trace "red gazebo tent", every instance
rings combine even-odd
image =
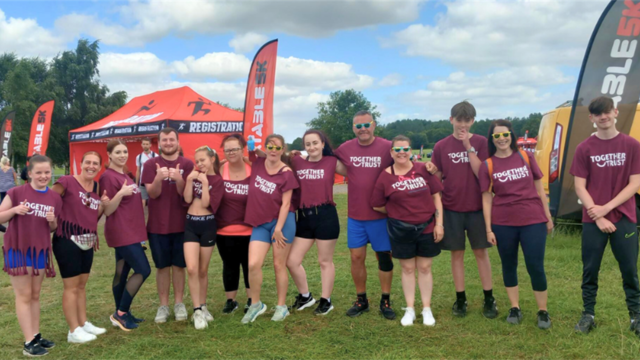
[[[71,174],[79,172],[81,159],[84,153],[91,150],[99,152],[105,164],[108,158],[106,152],[106,142],[114,138],[120,138],[127,142],[129,150],[128,168],[134,173],[136,169],[135,158],[142,150],[140,143],[143,138],[148,137],[152,139],[152,149],[157,152],[157,136],[160,130],[166,127],[173,127],[178,131],[180,143],[185,156],[193,160],[195,148],[206,145],[216,150],[222,159],[223,155],[220,147],[222,138],[229,133],[243,133],[243,113],[220,105],[198,94],[187,86],[179,88],[160,91],[134,98],[120,109],[101,120],[69,132]]]

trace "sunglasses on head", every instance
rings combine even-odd
[[[495,139],[499,139],[501,136],[505,138],[509,138],[511,133],[512,132],[504,132],[502,133],[496,133],[492,134],[493,138]]]
[[[392,147],[392,150],[396,152],[396,153],[400,153],[402,151],[407,153],[411,151],[411,147]]]
[[[371,122],[359,124],[354,124],[354,127],[359,130],[359,129],[366,128],[370,128],[370,127],[373,123],[373,121],[371,121]]]
[[[274,148],[277,152],[278,151],[282,150],[282,146],[268,145],[265,147],[269,150],[274,150]]]

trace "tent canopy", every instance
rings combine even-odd
[[[105,164],[107,161],[106,142],[115,138],[121,139],[127,142],[129,153],[127,166],[135,176],[137,165],[134,158],[142,151],[140,144],[141,139],[148,137],[152,139],[152,151],[158,152],[156,139],[159,131],[166,127],[172,127],[178,131],[180,144],[185,156],[193,160],[195,149],[205,144],[216,150],[221,158],[223,154],[220,147],[222,138],[231,133],[243,133],[243,113],[220,105],[198,94],[187,86],[175,89],[160,91],[134,98],[118,110],[101,120],[69,132],[71,169],[74,174],[79,173],[82,156],[88,151],[96,151],[100,153]]]
[[[101,120],[69,132],[70,143],[92,141],[107,141],[112,138],[141,137],[157,135],[160,130],[167,126],[174,127],[180,133],[197,133],[206,134],[243,132],[243,113],[220,105],[198,94],[187,86],[179,88],[155,92],[150,94],[137,97],[115,112]]]

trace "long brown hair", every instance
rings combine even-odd
[[[324,144],[324,146],[322,152],[322,156],[335,156],[332,149],[329,139],[323,131],[315,129],[310,129],[305,132],[302,138],[303,146],[304,146],[305,137],[310,134],[316,134]]]
[[[119,145],[123,145],[128,148],[126,144],[123,140],[119,139],[111,139],[107,144],[107,152],[108,154],[112,153],[115,147]],[[123,167],[123,171],[126,175],[129,171],[126,165],[126,163]],[[105,164],[107,169],[108,167],[109,169],[111,161],[110,160]]]

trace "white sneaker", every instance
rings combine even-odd
[[[195,329],[200,330],[204,329],[209,326],[208,325],[207,321],[206,321],[203,313],[202,310],[196,310],[193,315],[192,318],[193,323],[194,321],[194,325]]]
[[[167,322],[170,315],[170,311],[168,306],[164,305],[159,307],[154,321],[157,323],[163,323]]]
[[[435,326],[436,322],[436,321],[432,313],[431,308],[428,307],[424,307],[422,312],[423,320],[423,324],[427,326]]]
[[[415,312],[414,308],[410,307],[406,307],[408,308],[404,308],[405,312],[404,316],[401,320],[401,325],[404,326],[412,326],[416,318]]]
[[[183,303],[179,303],[174,305],[174,309],[175,319],[177,321],[182,321],[187,320],[188,316],[188,314],[185,306]]]
[[[74,331],[73,334],[70,330],[68,334],[67,341],[70,343],[84,343],[92,341],[98,338],[97,337],[97,336],[88,333],[83,330],[83,328],[78,326]]]
[[[214,321],[214,317],[212,315],[208,310],[206,306],[207,305],[202,305],[201,308],[204,315],[204,317],[207,322]]]
[[[86,333],[94,335],[100,335],[106,333],[106,329],[94,326],[93,324],[88,321],[87,320],[82,328]]]

